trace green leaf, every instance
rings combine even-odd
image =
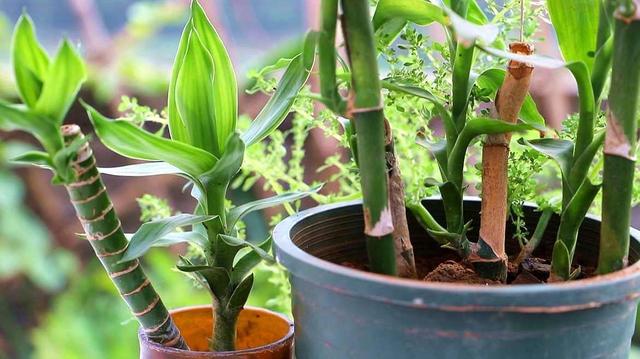
[[[219,238],[229,246],[238,247],[242,248],[247,247],[251,248],[251,250],[256,252],[261,259],[271,263],[275,263],[275,259],[268,253],[257,245],[248,241],[236,237],[220,234]]]
[[[11,164],[15,164],[19,165],[23,164],[32,165],[42,168],[47,169],[52,169],[53,166],[51,158],[48,153],[40,151],[28,151],[12,158],[8,160]]]
[[[38,42],[35,34],[35,30],[31,19],[27,14],[23,14],[17,22],[12,40],[12,60],[14,68],[14,74],[19,93],[25,104],[30,108],[35,107],[41,92],[43,82],[48,70],[49,64],[49,58],[46,52]]]
[[[605,131],[602,131],[596,135],[593,141],[578,158],[574,160],[569,176],[569,180],[572,188],[577,188],[586,177],[588,173],[594,158],[604,143],[605,135]]]
[[[197,31],[192,31],[188,42],[184,60],[177,79],[175,94],[175,99],[179,113],[185,125],[189,135],[189,143],[194,146],[205,150],[219,158],[223,152],[226,139],[230,133],[227,129],[235,127],[235,118],[231,125],[227,123],[230,119],[220,118],[216,108],[225,106],[213,95],[215,88],[215,76],[218,72],[214,67],[213,61],[209,53],[203,45]]]
[[[39,114],[44,115],[53,120],[57,126],[61,125],[72,103],[73,103],[82,84],[86,78],[86,72],[85,65],[82,59],[76,52],[68,41],[64,40],[61,45],[55,58],[49,68],[43,84],[42,91],[38,100],[35,106],[35,112]]]
[[[594,55],[596,51],[596,46],[599,18],[599,0],[546,0],[547,9],[557,35],[560,48],[565,59],[570,62],[577,61],[581,61],[585,63],[589,69],[593,68]]]
[[[222,186],[227,186],[228,184],[239,171],[243,163],[245,146],[237,133],[233,133],[229,137],[227,141],[226,149],[222,156],[211,170],[200,176],[201,181],[206,185],[213,183]]]
[[[236,287],[227,304],[227,310],[234,310],[241,309],[245,304],[251,291],[253,285],[254,279],[254,275],[252,274],[242,280],[238,286]]]
[[[601,186],[592,184],[590,180],[586,179],[575,192],[568,204],[561,214],[561,219],[558,231],[556,243],[552,256],[552,271],[564,279],[568,279],[571,266],[572,260],[576,246],[578,233],[581,225],[595,197],[599,191]],[[558,248],[558,254],[556,250],[557,243],[562,243],[563,247]]]
[[[315,56],[315,50],[317,39],[317,33],[312,32],[306,35],[303,53],[295,57],[288,66],[278,84],[275,92],[261,111],[251,123],[248,129],[241,136],[247,147],[262,140],[266,137],[282,123],[288,114],[299,92],[307,81],[310,72],[313,67]]]
[[[230,228],[233,228],[238,221],[248,214],[255,211],[279,205],[285,203],[301,199],[318,192],[323,187],[319,185],[308,189],[310,190],[304,191],[288,192],[268,198],[258,200],[235,207],[230,210],[227,217],[227,222]]]
[[[220,267],[200,266],[188,265],[184,266],[178,264],[177,268],[183,272],[192,273],[197,273],[202,276],[207,283],[212,293],[217,297],[221,297],[225,295],[229,288],[230,278],[228,271],[224,268]]]
[[[465,229],[464,224],[464,220],[462,212],[463,200],[463,190],[461,186],[450,181],[447,181],[439,186],[441,196],[442,196],[446,216],[447,226],[447,230],[459,234]]]
[[[178,75],[175,92],[175,99],[179,113],[185,125],[189,135],[189,144],[207,151],[219,158],[223,150],[224,142],[229,133],[224,133],[221,119],[216,118],[215,107],[218,105],[212,95],[214,86],[214,71],[213,62],[208,52],[204,47],[196,31],[191,31],[183,63]],[[219,138],[224,134],[225,138]]]
[[[175,95],[178,77],[184,60],[185,54],[192,30],[192,25],[189,21],[183,30],[174,62],[169,86],[167,112],[168,112],[169,128],[170,134],[172,139],[184,143],[190,143],[190,140],[185,123],[181,117],[177,107]]]
[[[488,97],[494,98],[502,85],[506,72],[504,69],[493,68],[483,71],[477,78],[476,83],[479,88],[492,90]],[[539,112],[536,104],[529,93],[527,95],[521,108],[519,116],[522,121],[535,127],[541,130],[545,130],[545,121],[543,117]]]
[[[203,248],[206,245],[207,239],[203,234],[195,231],[187,231],[185,232],[176,232],[170,233],[165,235],[156,242],[153,246],[164,247],[174,245],[174,244],[185,243],[185,242],[195,244]]]
[[[165,162],[148,162],[146,163],[142,163],[117,167],[109,167],[111,168],[102,167],[98,168],[99,172],[104,174],[116,176],[135,177],[153,176],[157,175],[180,174],[184,172],[176,167]]]
[[[532,140],[520,139],[519,143],[523,144],[551,158],[556,162],[557,162],[560,168],[564,183],[568,184],[567,180],[572,168],[574,146],[573,141],[549,138],[543,138],[541,139],[534,139]]]
[[[446,182],[447,166],[447,144],[446,139],[436,143],[429,142],[422,134],[418,134],[416,141],[417,144],[429,150],[436,160],[439,166],[440,171],[443,178]]]
[[[524,123],[511,124],[501,120],[486,118],[475,118],[470,120],[465,124],[452,149],[448,161],[448,179],[459,188],[461,188],[463,171],[466,153],[471,141],[476,137],[485,134],[497,134],[521,131],[534,129],[531,125]]]
[[[237,84],[233,67],[228,54],[222,41],[207,17],[204,11],[198,1],[192,1],[191,10],[191,20],[194,29],[199,36],[200,40],[208,52],[213,62],[214,71],[212,92],[207,94],[213,96],[216,127],[218,143],[223,147],[229,135],[235,131],[237,118],[238,104]],[[221,148],[221,153],[224,148]]]
[[[157,244],[162,238],[172,232],[177,228],[185,226],[197,224],[214,219],[217,216],[199,216],[188,214],[181,214],[154,221],[144,223],[132,237],[126,250],[121,258],[120,262],[126,262],[142,256],[153,246]]]
[[[467,20],[475,24],[482,25],[488,23],[489,21],[486,15],[476,0],[470,0],[469,3],[467,13]]]
[[[380,0],[377,6],[372,20],[374,29],[379,37],[385,38],[387,44],[391,43],[404,27],[408,21],[420,25],[428,25],[434,22],[445,24],[449,21],[442,9],[438,6],[423,0]]]
[[[27,132],[36,137],[50,155],[54,155],[58,151],[63,148],[63,141],[58,128],[55,124],[44,117],[33,113],[22,106],[9,104],[0,101],[0,128],[4,130],[13,130],[18,129]]]
[[[90,106],[84,104],[89,116],[100,139],[110,149],[124,156],[135,159],[154,161],[164,161],[178,168],[193,177],[197,177],[213,168],[218,158],[203,150],[184,143],[167,139],[151,134],[129,122],[116,120],[110,120],[103,116]]]
[[[385,44],[391,43],[404,27],[408,21],[418,25],[428,25],[434,22],[439,23],[444,26],[450,26],[453,21],[458,21],[457,25],[460,29],[461,35],[468,37],[475,30],[466,24],[460,24],[460,17],[445,7],[444,8],[436,4],[421,0],[381,0],[378,4],[373,19],[373,26],[377,35],[385,40]],[[470,1],[467,15],[470,25],[483,25],[487,23],[488,19],[482,10],[475,1]],[[490,29],[489,33],[498,30],[494,25],[484,29]],[[451,13],[455,14],[454,17],[448,15]]]
[[[231,273],[232,283],[239,283],[252,271],[254,267],[260,263],[263,259],[258,252],[254,251],[250,251],[236,261]],[[261,250],[267,253],[270,251],[272,243],[272,239],[270,235],[269,237],[262,242],[258,246]]]
[[[552,255],[551,269],[552,273],[565,280],[569,280],[570,273],[571,261],[569,251],[564,243],[560,240],[556,240],[554,244]]]

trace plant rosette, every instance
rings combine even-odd
[[[152,247],[188,242],[195,248],[191,257],[182,257],[177,267],[211,293],[214,319],[210,321],[212,337],[202,338],[212,352],[235,352],[238,341],[239,323],[254,282],[253,268],[263,261],[275,262],[270,253],[271,236],[256,244],[246,240],[238,225],[247,214],[266,208],[300,200],[318,191],[320,186],[304,191],[288,192],[233,207],[227,200],[227,192],[232,181],[242,168],[246,149],[268,137],[286,118],[299,91],[305,85],[314,62],[315,35],[306,36],[302,52],[293,58],[279,61],[284,71],[273,95],[245,131],[239,133],[236,128],[238,117],[238,97],[235,73],[227,51],[198,1],[191,2],[191,14],[182,34],[172,72],[168,96],[168,119],[164,122],[169,128],[170,138],[162,137],[163,131],[153,133],[145,130],[143,125],[122,119],[108,119],[85,103],[88,114],[99,138],[108,148],[125,157],[146,161],[140,164],[100,169],[103,174],[122,176],[178,175],[186,179],[197,204],[192,214],[181,214],[144,223],[135,233],[129,235],[129,244],[121,259],[125,261],[140,258]]]

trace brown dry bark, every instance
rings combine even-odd
[[[385,119],[385,131],[386,129],[385,144],[386,158],[388,173],[388,187],[389,199],[394,227],[393,236],[396,259],[397,272],[399,276],[409,278],[416,278],[416,268],[413,247],[410,241],[410,234],[408,226],[406,214],[404,186],[394,149],[394,142],[390,125]]]
[[[500,269],[496,276],[502,280],[506,279],[506,272],[507,256],[505,251],[508,181],[507,177],[510,134],[498,134],[496,135],[488,135],[483,147],[482,200],[481,213],[480,239],[492,250],[494,258],[482,258],[474,256],[472,262],[480,264],[496,264]],[[521,108],[529,89],[533,67],[528,64],[510,60],[504,81],[496,97],[495,106],[500,119],[506,122],[516,123]],[[530,56],[533,52],[533,45],[518,42],[510,44],[510,52]]]

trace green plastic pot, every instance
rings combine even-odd
[[[628,358],[640,288],[640,234],[632,230],[630,261],[633,265],[617,273],[567,283],[500,286],[467,285],[425,282],[383,276],[353,269],[340,265],[345,262],[358,263],[366,260],[361,205],[358,201],[313,208],[286,219],[276,227],[274,235],[277,258],[289,270],[292,287],[296,356],[303,359],[352,358],[537,358]],[[587,217],[581,229],[576,255],[577,264],[594,265],[598,256],[599,220]],[[444,253],[410,215],[409,218],[412,241],[417,257],[440,256]],[[558,225],[558,217],[551,219],[545,238],[535,255],[549,255]],[[478,199],[465,199],[465,217],[477,224],[479,220],[480,203]],[[429,199],[424,203],[437,220],[444,224],[442,202],[438,199]],[[532,207],[525,207],[527,228],[534,229],[539,213]]]

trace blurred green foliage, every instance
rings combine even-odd
[[[51,311],[47,313],[40,327],[33,331],[34,358],[47,359],[90,359],[135,358],[138,353],[137,335],[138,325],[130,313],[95,257],[85,268],[74,276],[68,289],[55,299]],[[170,308],[209,303],[208,293],[196,288],[179,273],[171,269],[175,263],[173,256],[162,249],[154,249],[146,256],[144,265],[147,273],[154,284],[166,305]]]
[[[20,179],[9,171],[6,167],[6,158],[23,151],[26,145],[15,143],[0,143],[0,279],[6,279],[22,274],[43,290],[51,292],[62,289],[66,283],[67,276],[76,268],[75,258],[66,250],[54,248],[49,233],[39,220],[24,205],[24,187]]]

